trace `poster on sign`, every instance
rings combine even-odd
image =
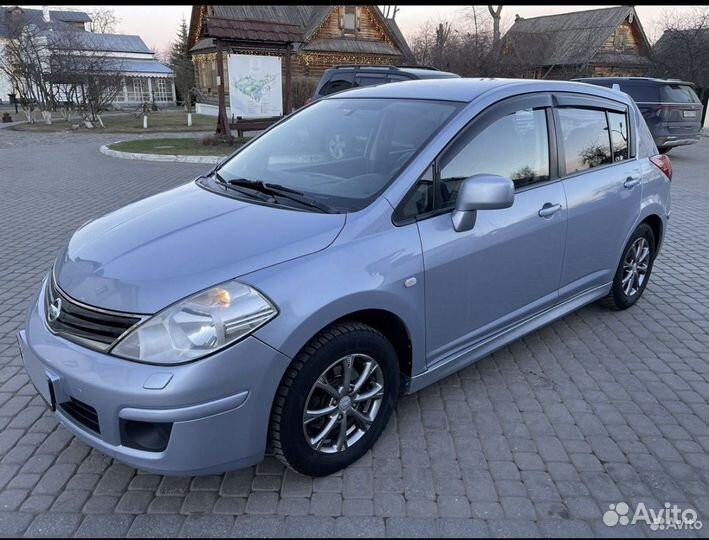
[[[271,56],[228,54],[228,65],[230,105],[232,117],[261,118],[283,115],[283,95],[280,57]]]

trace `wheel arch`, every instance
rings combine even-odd
[[[650,214],[643,219],[640,224],[644,223],[650,226],[653,232],[655,240],[655,256],[657,256],[659,246],[660,246],[663,240],[664,232],[664,224],[661,217],[656,214]]]

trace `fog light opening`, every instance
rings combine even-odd
[[[165,450],[167,446],[173,425],[172,423],[158,423],[121,419],[120,424],[121,445],[140,450],[154,452],[160,452]]]

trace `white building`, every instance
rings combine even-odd
[[[46,9],[29,9],[16,6],[1,6],[0,11],[0,55],[3,43],[7,40],[11,28],[26,24],[32,24],[42,31],[46,31],[49,36],[71,31],[78,50],[87,54],[99,54],[111,63],[106,68],[112,70],[119,69],[124,75],[124,88],[113,102],[115,106],[136,105],[145,102],[167,105],[176,105],[176,97],[173,70],[156,60],[154,54],[147,46],[140,36],[134,35],[93,33],[85,30],[85,23],[92,21],[87,13],[78,11],[58,11]],[[0,99],[5,104],[13,92],[12,83],[5,74],[0,73]]]

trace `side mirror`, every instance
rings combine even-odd
[[[472,229],[475,224],[478,210],[500,209],[511,207],[514,201],[514,182],[508,178],[497,175],[479,174],[466,179],[461,183],[452,217],[453,224],[456,231],[460,232]]]

